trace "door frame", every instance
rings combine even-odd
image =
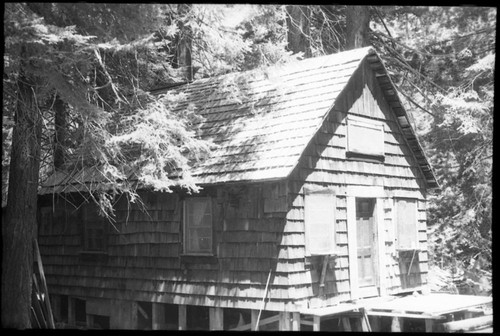
[[[365,296],[360,290],[358,282],[357,249],[356,206],[356,198],[375,198],[374,213],[374,221],[376,236],[375,251],[375,260],[378,264],[377,271],[376,287],[378,288],[378,295],[382,296],[386,294],[387,290],[385,280],[386,275],[385,248],[384,201],[387,197],[385,192],[383,186],[348,186],[346,191],[347,205],[347,219],[348,241],[349,265],[349,270],[351,299],[357,299]]]

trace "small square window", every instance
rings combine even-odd
[[[353,116],[349,116],[347,120],[347,156],[352,157],[363,157],[363,156],[375,158],[384,158],[384,127],[382,122],[366,118],[357,117]]]
[[[198,197],[196,198],[186,199],[184,203],[184,253],[189,254],[212,254],[212,244],[213,240],[212,223],[212,206],[210,198],[204,197]]]

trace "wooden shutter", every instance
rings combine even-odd
[[[418,235],[417,204],[417,200],[413,199],[396,199],[396,239],[397,237],[396,246],[400,250],[418,249]]]
[[[212,254],[212,212],[210,198],[195,198],[186,200],[185,205],[185,253],[195,253]]]
[[[348,130],[347,131],[347,148],[348,152],[356,153],[360,154],[378,156],[384,156],[384,128],[382,123],[377,121],[364,118],[357,118],[350,116],[347,121]]]
[[[331,193],[305,193],[305,221],[306,255],[322,255],[333,254],[336,246],[335,241],[335,194],[330,192]]]

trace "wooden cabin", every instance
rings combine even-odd
[[[426,286],[428,266],[426,220],[426,191],[437,186],[436,179],[381,59],[372,48],[363,48],[273,67],[263,71],[255,71],[198,80],[170,90],[185,93],[188,99],[176,109],[192,108],[204,117],[198,136],[213,140],[218,146],[207,160],[194,168],[193,176],[203,189],[199,193],[189,194],[180,187],[171,193],[140,191],[147,211],[121,197],[116,206],[116,223],[110,224],[97,215],[96,208],[84,195],[100,181],[91,170],[68,176],[59,174],[47,182],[40,191],[39,243],[46,277],[56,320],[102,328],[239,330],[312,328],[303,311],[340,306],[360,299],[421,290]]]

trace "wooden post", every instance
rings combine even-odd
[[[401,332],[402,330],[402,325],[401,327],[402,321],[400,317],[394,316],[392,320],[391,328],[391,332]],[[394,311],[394,313],[402,313],[404,312]]]
[[[87,327],[92,327],[94,324],[94,316],[90,314],[87,314],[86,317],[86,321]]]
[[[300,331],[300,312],[293,312],[292,315],[292,331]]]
[[[425,319],[425,331],[428,332],[433,332],[433,330],[434,320],[432,319]]]
[[[371,328],[373,332],[380,332],[381,325],[380,324],[380,317],[376,316],[369,316],[369,320]]]
[[[75,299],[71,297],[68,297],[68,324],[72,326],[74,326],[76,325],[75,308]]]
[[[165,307],[163,304],[159,303],[154,303],[153,301],[152,306],[152,329],[155,330],[159,330],[163,329],[163,325],[165,324]]]
[[[209,308],[209,329],[212,330],[223,330],[223,308],[219,307],[212,307],[214,308]]]
[[[290,329],[290,313],[288,312],[280,312],[279,321],[279,331],[289,331]]]
[[[358,280],[357,257],[357,242],[356,237],[357,233],[356,224],[356,212],[355,196],[347,196],[347,217],[348,239],[349,268],[350,286],[351,300],[358,299],[359,295]]]
[[[251,331],[258,331],[259,329],[257,323],[258,316],[260,311],[252,309],[251,312]]]
[[[344,330],[342,331],[350,331],[348,332],[352,331],[352,330],[349,317],[346,316],[341,318]]]
[[[320,331],[320,324],[321,318],[318,316],[313,316],[313,331]]]
[[[377,238],[378,274],[378,278],[379,290],[380,296],[384,296],[387,294],[386,271],[386,264],[385,233],[384,203],[382,198],[377,198],[375,206],[375,219],[377,231]]]
[[[181,330],[187,330],[187,316],[186,305],[179,305],[178,308],[179,308],[178,315],[178,329]]]

